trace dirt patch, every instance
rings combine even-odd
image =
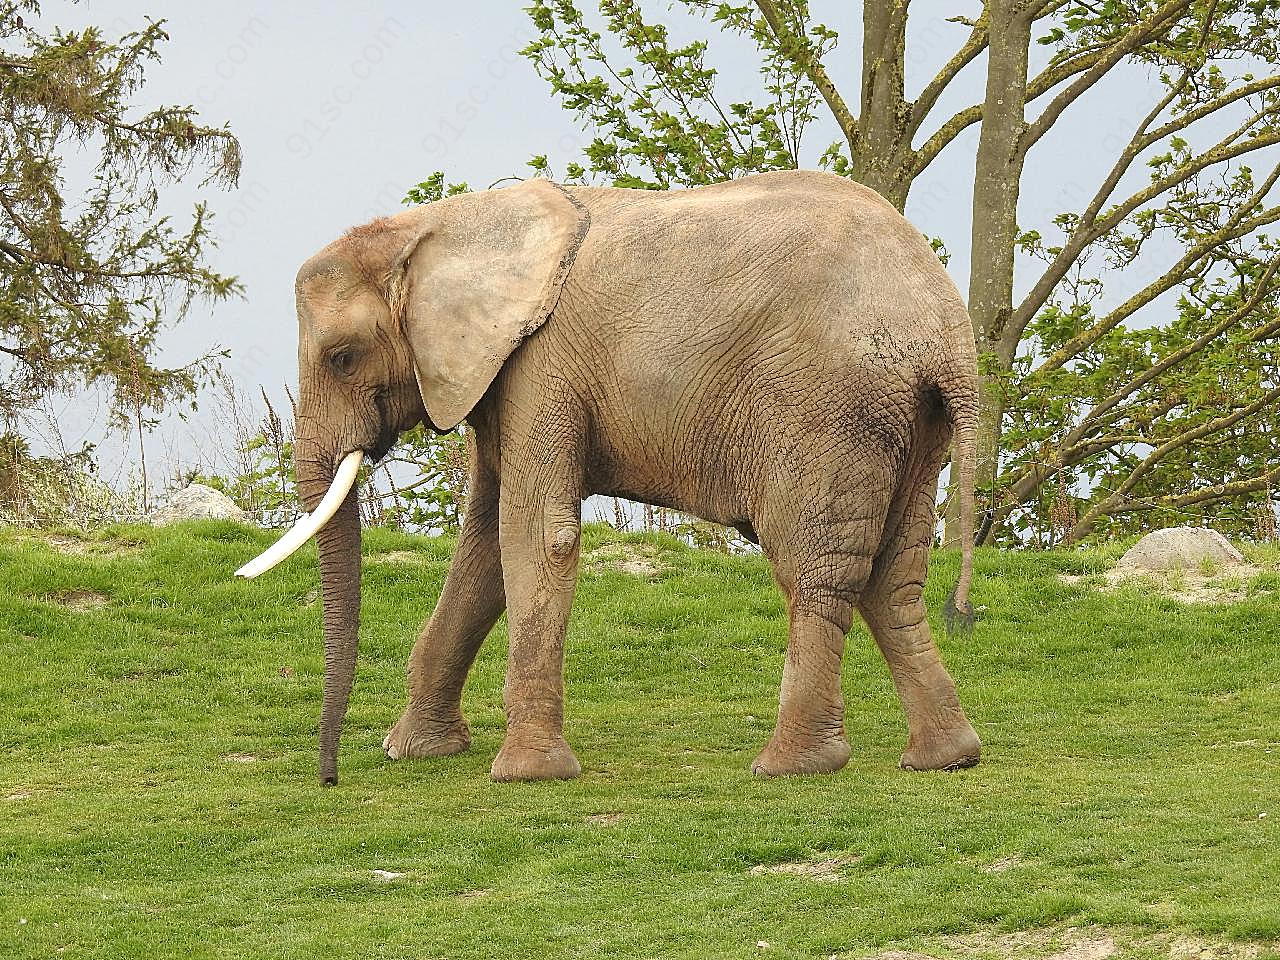
[[[582,559],[586,570],[595,572],[614,571],[641,578],[650,579],[660,574],[665,568],[661,560],[662,550],[652,544],[615,542],[604,544],[584,554]]]
[[[604,812],[590,815],[585,818],[586,822],[593,825],[602,826],[613,826],[618,824],[623,818],[623,814],[620,812]]]
[[[112,540],[106,541],[88,540],[61,534],[51,534],[43,536],[34,536],[26,538],[29,542],[42,544],[63,555],[72,556],[114,556],[139,552],[142,546],[141,542],[128,540]]]
[[[1114,568],[1100,575],[1082,576],[1062,574],[1058,578],[1068,584],[1095,587],[1103,592],[1114,593],[1125,587],[1137,587],[1145,591],[1154,592],[1186,604],[1228,604],[1240,602],[1247,597],[1249,584],[1263,571],[1255,566],[1243,564],[1216,569],[1183,569],[1170,571],[1166,573],[1140,572],[1132,568]]]
[[[1048,960],[1104,960],[1116,954],[1117,948],[1113,939],[1109,935],[1093,938],[1086,938],[1076,942],[1065,949],[1052,955]]]
[[[980,868],[983,872],[997,874],[1005,872],[1021,865],[1023,861],[1016,855],[1002,857]]]
[[[1254,960],[1261,955],[1263,947],[1256,944],[1209,943],[1200,939],[1178,937],[1170,943],[1169,960],[1235,960]]]
[[[78,612],[85,612],[101,608],[110,603],[110,597],[100,592],[89,589],[80,589],[76,590],[63,591],[50,595],[47,599],[68,609]]]
[[[161,667],[149,669],[140,669],[132,671],[124,675],[123,679],[136,682],[158,680],[183,674],[183,669],[176,667]]]
[[[859,858],[850,856],[837,856],[815,861],[802,861],[755,865],[746,872],[752,876],[784,875],[801,877],[818,882],[833,883],[842,881],[841,870],[856,863]]]
[[[30,799],[33,795],[31,791],[19,790],[5,795],[3,799],[7,801],[18,801]]]
[[[461,891],[455,894],[455,898],[461,900],[474,900],[486,897],[492,892],[486,888],[479,888]]]
[[[845,954],[845,958],[858,956],[871,960],[976,960],[997,957],[1007,960],[1110,960],[1138,955],[1166,957],[1171,960],[1255,960],[1274,946],[1255,943],[1238,943],[1166,933],[1154,934],[1144,931],[1109,930],[1095,927],[1066,927],[996,934],[987,932],[945,938],[938,947],[916,952],[893,949],[873,954]]]
[[[65,536],[52,535],[41,539],[56,551],[65,555],[85,555],[89,553],[91,544],[85,541]]]
[[[231,753],[226,755],[222,758],[224,761],[245,764],[254,763],[261,759],[255,755],[243,753]]]
[[[405,550],[398,550],[369,556],[369,561],[413,565],[425,563],[428,558],[423,554],[415,551]]]

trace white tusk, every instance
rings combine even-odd
[[[321,529],[325,526],[337,511],[354,484],[364,457],[363,451],[356,450],[347,454],[339,465],[330,487],[313,513],[302,515],[295,524],[279,540],[260,555],[243,566],[234,573],[237,577],[252,578],[268,571],[293,554]]]

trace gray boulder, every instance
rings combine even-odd
[[[164,525],[190,519],[227,519],[245,522],[247,515],[226,495],[210,487],[194,482],[185,488],[170,495],[163,506],[152,513],[151,520],[154,524]]]
[[[1119,562],[1120,567],[1149,571],[1162,572],[1178,569],[1194,569],[1207,560],[1223,565],[1238,565],[1244,563],[1244,558],[1223,535],[1212,529],[1197,527],[1177,527],[1158,530],[1146,535],[1125,553]]]

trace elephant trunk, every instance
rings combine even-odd
[[[337,783],[337,754],[342,723],[347,709],[355,672],[361,599],[360,566],[361,536],[357,492],[352,486],[329,522],[317,532],[317,544],[320,564],[323,607],[325,664],[323,701],[319,732],[319,776],[322,784],[328,786]],[[304,502],[310,502],[309,493],[314,489],[329,489],[330,478],[300,478],[299,486]]]
[[[320,765],[319,774],[322,785],[332,785],[337,783],[337,755],[341,726],[346,713],[353,683],[357,653],[361,598],[360,565],[360,525],[356,491],[352,489],[331,521],[319,533],[317,539],[320,561],[323,604],[325,664],[323,702],[319,734]]]
[[[358,449],[345,455],[336,470],[325,460],[296,453],[307,446],[301,440],[295,451],[300,499],[313,510],[303,516],[274,545],[235,572],[248,579],[263,574],[298,550],[312,535],[316,535],[320,560],[324,616],[325,669],[323,706],[320,727],[320,778],[323,785],[337,784],[337,752],[340,733],[354,679],[360,608],[360,528],[356,481],[364,453]]]

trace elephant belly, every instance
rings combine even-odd
[[[757,542],[749,514],[750,510],[745,497],[738,496],[735,491],[724,489],[709,492],[704,489],[680,489],[683,485],[670,478],[647,483],[637,483],[634,477],[621,482],[589,478],[588,493],[620,498],[655,507],[676,510],[710,522],[737,529],[750,541]]]
[[[589,493],[619,497],[658,507],[677,510],[707,521],[739,529],[749,539],[753,539],[752,518],[758,459],[744,451],[759,444],[750,442],[742,424],[729,411],[707,410],[707,406],[724,407],[724,396],[718,404],[691,405],[701,414],[683,423],[656,415],[651,419],[643,416],[645,401],[638,395],[628,409],[610,416],[599,409],[593,419],[597,428],[588,462],[586,480]]]
[[[766,350],[717,372],[666,377],[649,384],[634,383],[613,402],[595,403],[589,419],[594,428],[586,478],[591,492],[671,508],[736,529],[749,540],[759,543],[758,530],[774,541],[798,514],[858,513],[855,502],[869,489],[896,486],[913,438],[917,416],[918,390],[911,374],[887,370],[879,360],[811,354],[804,343]],[[674,361],[668,369],[682,372]]]

